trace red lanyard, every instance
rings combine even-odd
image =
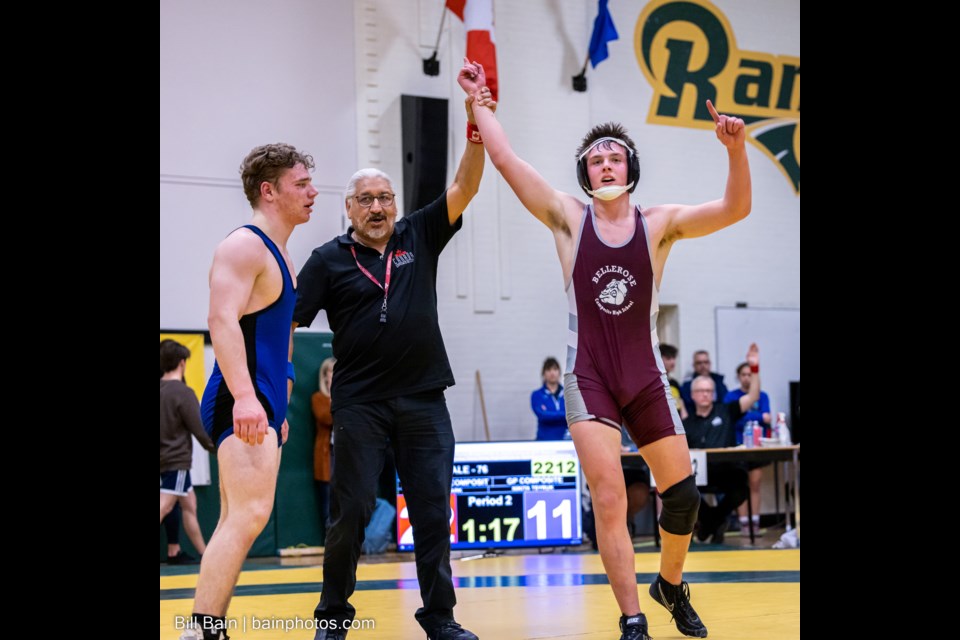
[[[385,279],[385,283],[381,284],[368,270],[359,263],[354,246],[351,246],[351,252],[360,271],[371,281],[384,291],[384,297],[379,320],[381,324],[385,324],[387,316],[387,300],[391,277],[393,250],[387,257],[387,263]]]

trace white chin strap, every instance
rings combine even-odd
[[[591,196],[607,201],[613,200],[619,197],[633,187],[633,181],[627,185],[623,186],[618,186],[614,185],[604,186],[592,191],[587,189],[587,193]]]

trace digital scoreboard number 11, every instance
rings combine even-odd
[[[581,482],[579,463],[572,442],[567,441],[535,442],[457,443],[451,497],[451,545],[453,549],[576,545],[582,542],[581,502],[580,497]],[[412,550],[414,536],[410,528],[402,486],[398,483],[398,550]]]

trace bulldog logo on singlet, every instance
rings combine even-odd
[[[610,315],[618,316],[628,311],[633,306],[634,301],[629,299],[629,290],[636,285],[636,280],[630,272],[622,267],[618,266],[607,265],[597,271],[592,279],[594,284],[600,284],[601,278],[611,273],[613,277],[604,283],[601,292],[595,300],[597,307],[602,311]]]
[[[624,302],[627,292],[627,280],[612,279],[600,295],[600,301],[610,305],[620,306]]]

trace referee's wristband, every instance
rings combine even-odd
[[[477,125],[468,122],[467,127],[466,136],[468,141],[477,144],[483,144],[483,140],[481,136],[480,131]]]
[[[287,378],[293,382],[296,382],[296,377],[295,370],[293,362],[288,361],[287,366]]]

